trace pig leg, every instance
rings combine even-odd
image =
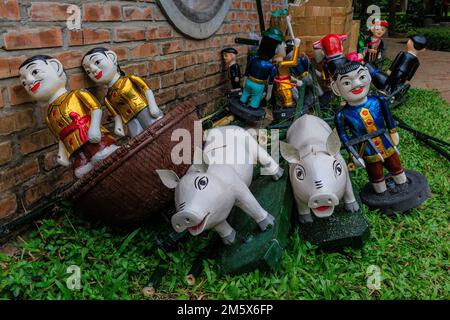
[[[226,220],[219,224],[214,227],[214,229],[220,236],[221,237],[224,244],[227,245],[234,243],[234,242],[236,238],[236,231],[230,226]]]
[[[346,187],[344,195],[344,202],[345,210],[351,212],[358,212],[360,208],[358,203],[355,198],[351,180],[350,181],[350,176],[348,172],[347,171],[346,186]],[[346,167],[345,162],[342,156],[337,156],[338,160],[340,161],[344,168]]]
[[[304,224],[309,223],[313,223],[313,220],[310,209],[307,204],[295,196],[295,198],[298,210],[299,218],[300,223]]]
[[[240,208],[257,222],[261,230],[265,231],[269,225],[275,225],[275,218],[266,211],[259,203],[248,188],[244,183],[239,183],[236,189],[236,196],[237,200],[236,205]]]
[[[272,176],[275,181],[279,180],[283,175],[284,171],[279,165],[268,153],[264,148],[260,146],[256,140],[249,134],[248,135],[250,138],[250,151],[253,155],[264,168],[268,174]]]

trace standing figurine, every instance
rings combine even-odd
[[[284,36],[280,30],[272,27],[265,31],[258,50],[257,56],[249,61],[245,75],[245,81],[243,93],[240,102],[246,105],[250,99],[250,107],[254,109],[258,109],[264,97],[264,93],[267,85],[266,101],[271,100],[274,79],[276,75],[277,70],[275,65],[273,65],[272,60],[275,55],[278,46],[282,44],[284,40]]]
[[[379,60],[383,59],[385,50],[384,42],[382,38],[385,34],[390,24],[386,21],[381,21],[377,20],[373,21],[373,25],[369,28],[370,36],[367,37],[364,42],[365,43],[364,54],[364,61],[367,62],[373,63]]]
[[[340,65],[346,61],[344,54],[343,42],[348,38],[346,34],[329,34],[313,44],[314,52],[314,56],[317,63],[323,62],[323,80],[329,80],[335,69]]]
[[[421,35],[414,35],[410,37],[407,43],[407,52],[403,51],[398,54],[395,59],[393,63],[389,69],[385,90],[390,93],[394,92],[397,88],[399,84],[403,84],[412,79],[420,65],[420,62],[418,58],[419,53],[425,52],[426,48],[427,40],[425,36]]]
[[[396,123],[393,118],[386,100],[382,97],[368,96],[370,90],[371,78],[369,70],[360,63],[350,61],[337,69],[333,75],[332,88],[335,94],[344,98],[347,103],[336,115],[335,123],[339,136],[347,150],[352,154],[357,165],[365,167],[374,191],[378,194],[384,194],[387,190],[383,168],[386,167],[391,174],[397,186],[402,187],[407,181],[397,148],[399,140]],[[362,157],[362,159],[352,143],[356,139],[362,140],[358,144]]]
[[[158,107],[153,93],[144,80],[138,76],[130,75],[126,76],[121,70],[117,60],[117,55],[112,51],[101,47],[97,47],[86,53],[82,60],[82,64],[84,69],[90,78],[97,84],[103,84],[108,86],[108,91],[104,100],[107,107],[115,119],[115,133],[120,136],[124,136],[123,124],[127,125],[131,137],[137,136],[157,120],[163,117],[163,113]]]
[[[42,101],[49,104],[45,121],[51,132],[59,141],[59,148],[57,162],[64,166],[68,166],[72,163],[75,171],[75,175],[78,179],[93,169],[93,164],[104,159],[117,149],[116,142],[101,125],[102,113],[101,105],[97,99],[86,90],[74,90],[70,91],[66,90],[67,78],[61,62],[49,56],[43,55],[36,55],[26,60],[19,68],[21,82],[27,92],[38,101]]]
[[[237,49],[231,48],[226,48],[221,51],[221,52],[223,60],[227,66],[228,68],[229,77],[231,84],[231,88],[232,86],[231,92],[237,92],[241,90],[241,77],[242,79],[241,70],[239,65],[237,62],[236,57],[238,53]]]
[[[296,38],[293,41],[294,45],[293,54],[287,59],[287,50],[285,42],[277,47],[276,53],[273,62],[277,66],[276,76],[274,80],[275,84],[275,96],[280,107],[283,109],[295,108],[295,103],[293,95],[293,89],[298,85],[298,81],[294,82],[291,78],[291,68],[295,68],[298,64],[299,54],[299,48],[301,43],[300,39]]]

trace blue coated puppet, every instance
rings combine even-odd
[[[273,85],[277,70],[272,61],[278,46],[283,43],[284,39],[283,33],[277,28],[272,27],[265,31],[256,55],[249,60],[245,75],[246,80],[244,85],[244,89],[240,100],[242,104],[247,104],[249,102],[250,107],[254,109],[259,108],[262,100],[263,100],[265,91],[267,85],[266,101],[271,100]]]
[[[368,96],[371,82],[371,78],[369,70],[359,62],[348,62],[338,67],[332,76],[332,88],[335,94],[344,98],[347,103],[336,115],[335,120],[336,128],[339,136],[347,150],[352,154],[357,165],[365,167],[374,191],[378,194],[384,194],[387,190],[384,173],[384,167],[390,172],[398,188],[405,186],[407,178],[399,156],[397,147],[399,140],[396,125],[387,102],[384,98],[376,96]],[[356,151],[354,146],[358,146],[360,150]]]

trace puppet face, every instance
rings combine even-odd
[[[96,83],[101,84],[109,84],[114,78],[118,72],[117,59],[117,55],[111,51],[105,52],[98,52],[85,56],[82,62],[83,67],[86,72],[91,79]]]
[[[65,88],[67,79],[61,63],[55,59],[50,59],[45,61],[41,60],[33,61],[19,69],[20,81],[29,95],[38,101],[48,101],[61,89]]]
[[[236,62],[236,55],[232,53],[226,52],[224,52],[223,55],[223,59],[226,64],[229,65],[235,62]]]
[[[378,25],[371,27],[371,31],[373,35],[374,36],[378,38],[379,38],[383,37],[386,32],[386,27]]]
[[[369,72],[367,68],[362,66],[356,70],[355,70],[343,75],[339,75],[337,79],[332,83],[332,88],[335,93],[339,96],[343,97],[347,102],[358,102],[364,99],[368,95],[370,88],[371,81],[371,77]]]

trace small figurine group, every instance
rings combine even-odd
[[[48,103],[48,109],[45,121],[51,132],[59,142],[58,163],[64,166],[73,165],[76,177],[80,178],[92,170],[93,166],[107,157],[117,149],[116,141],[101,124],[102,120],[102,105],[94,96],[86,90],[67,90],[67,78],[61,62],[52,57],[44,55],[36,55],[26,60],[19,68],[20,80],[26,91],[38,101]],[[114,52],[105,48],[94,48],[85,55],[82,60],[82,66],[89,77],[96,83],[108,86],[108,92],[104,99],[105,104],[115,119],[115,134],[121,137],[125,135],[123,124],[127,125],[130,137],[134,137],[138,135],[163,115],[157,105],[152,91],[143,79],[133,75],[125,76],[118,65],[117,56]]]
[[[364,62],[377,63],[385,58],[384,57],[386,48],[384,42],[382,38],[385,34],[390,24],[386,21],[374,20],[371,25],[368,29],[366,34],[361,34],[359,41],[358,50],[364,57]]]

